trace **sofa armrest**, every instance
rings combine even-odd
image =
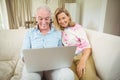
[[[120,63],[119,65],[120,57],[120,37],[118,36],[113,35],[105,33],[103,33],[96,31],[88,29],[85,29],[86,32],[89,40],[91,44],[92,48],[92,53],[94,60],[96,68],[98,74],[102,80],[120,80]]]
[[[14,73],[11,79],[9,80],[20,80],[22,75],[23,63],[22,59],[20,58],[17,63]]]

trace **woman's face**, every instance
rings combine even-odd
[[[63,27],[65,28],[66,26],[67,28],[70,20],[69,16],[68,16],[63,12],[57,15],[58,24]]]

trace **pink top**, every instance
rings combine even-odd
[[[77,46],[76,53],[77,54],[81,52],[84,48],[90,48],[91,47],[88,40],[87,36],[82,26],[78,24],[77,24],[73,27],[69,27],[65,29],[62,33],[62,37],[63,35],[62,40],[62,41],[65,47],[66,46]]]

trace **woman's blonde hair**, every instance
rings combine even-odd
[[[76,24],[72,21],[70,13],[64,8],[58,8],[55,10],[54,17],[54,24],[57,29],[64,30],[64,27],[60,26],[58,22],[58,17],[57,17],[60,13],[64,13],[70,18],[70,22],[68,24],[69,27],[72,27]]]

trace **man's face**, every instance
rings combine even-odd
[[[39,27],[39,29],[43,30],[46,29],[50,28],[49,23],[50,25],[50,15],[49,11],[48,11],[44,9],[40,9],[37,13],[36,15],[36,19],[38,23]]]

